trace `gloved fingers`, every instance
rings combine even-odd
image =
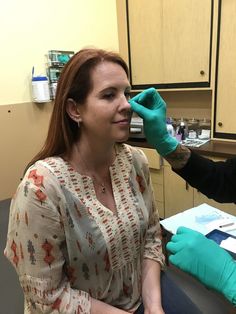
[[[167,243],[166,248],[169,251],[173,254],[175,254],[181,251],[185,248],[186,244],[184,241],[174,242],[171,241]]]
[[[133,100],[133,97],[130,101],[129,99],[129,104],[131,105],[131,109],[135,112],[142,118],[144,119],[148,117],[148,115],[150,112],[150,110],[146,108],[142,105],[141,105],[137,102]]]
[[[175,243],[181,241],[181,240],[185,240],[186,238],[186,236],[181,234],[176,234],[172,236],[170,241]]]
[[[155,88],[150,88],[143,91],[143,92],[139,94],[139,97],[138,102],[144,106],[149,107],[147,108],[152,108],[156,99],[154,98],[157,96],[157,92]]]
[[[169,255],[169,259],[168,257],[170,263],[177,267],[178,267],[183,270],[186,271],[186,270],[183,263],[183,259],[177,254],[175,255]],[[179,266],[183,265],[182,266],[182,267]]]
[[[177,229],[176,234],[180,235],[181,234],[189,234],[202,235],[201,233],[192,229],[182,226],[181,226]]]
[[[131,101],[135,101],[135,102],[139,103],[139,98],[141,93],[138,93],[138,94],[130,99],[129,102]]]
[[[166,105],[164,101],[160,95],[154,88],[149,88],[151,89],[146,90],[142,93],[140,95],[138,102],[144,106],[150,109],[160,109],[160,108],[164,109],[164,113],[166,110]]]
[[[151,88],[147,89],[133,97],[132,97],[130,101],[134,101],[139,104],[150,109],[151,109],[157,104],[159,100],[157,99],[160,98],[161,99],[160,95],[159,95],[155,89],[156,88]]]

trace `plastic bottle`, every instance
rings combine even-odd
[[[32,79],[32,93],[33,101],[39,103],[49,102],[50,100],[50,94],[48,78],[45,76],[33,76]]]
[[[173,126],[171,122],[171,119],[169,118],[167,118],[166,123],[167,130],[170,136],[174,137],[175,135],[174,127]]]
[[[194,118],[188,120],[188,137],[192,139],[193,139],[197,138],[198,134],[199,124],[199,120],[198,120]]]
[[[181,137],[181,139],[182,141],[186,139],[186,135],[185,124],[182,120],[180,123],[180,125],[178,131],[178,135],[182,136]]]

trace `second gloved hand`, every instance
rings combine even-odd
[[[143,119],[144,123],[144,129],[145,135],[149,143],[153,145],[160,155],[165,156],[169,154],[175,150],[178,144],[177,140],[168,134],[166,124],[166,105],[164,101],[159,94],[154,88],[150,88],[132,98],[129,102],[133,111],[137,113]]]
[[[207,286],[216,290],[224,294],[227,299],[235,305],[236,305],[236,264],[232,256],[212,240],[207,239],[204,235],[191,229],[183,227],[179,227],[176,235],[172,236],[171,240],[166,247],[171,253],[169,260],[172,264],[187,272],[194,276]]]

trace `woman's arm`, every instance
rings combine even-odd
[[[52,313],[57,312],[63,314],[81,313],[86,314],[94,313],[99,314],[121,314],[126,312],[115,308],[97,300],[92,299],[88,293],[84,291],[72,288],[70,282],[69,275],[66,270],[65,251],[66,240],[64,230],[64,222],[62,219],[59,199],[62,198],[57,180],[44,169],[40,168],[28,173],[21,183],[11,204],[7,243],[5,251],[5,255],[11,262],[17,271],[22,288],[23,288],[27,307],[31,311],[39,313]]]
[[[126,314],[131,313],[114,307],[110,305],[95,299],[91,298],[91,310],[90,314]]]
[[[161,298],[160,277],[160,265],[159,263],[149,259],[144,259],[142,267],[142,297],[145,310],[145,314],[160,314],[164,313],[161,303]]]
[[[70,281],[66,273],[66,266],[63,248],[65,248],[65,237],[62,218],[60,213],[59,194],[59,185],[56,179],[44,168],[35,168],[27,172],[17,191],[11,204],[9,220],[7,243],[5,251],[6,256],[14,266],[19,277],[19,280],[23,289],[27,308],[31,311],[39,313],[53,313],[56,311],[67,314],[80,312],[84,314],[89,314],[91,306],[90,296],[87,292],[71,288]]]
[[[161,269],[164,265],[164,256],[162,250],[162,240],[161,231],[158,212],[156,208],[155,203],[153,189],[151,180],[150,173],[146,157],[144,163],[142,167],[143,175],[145,179],[146,185],[142,193],[148,212],[148,225],[145,240],[144,252],[143,256],[142,267],[142,297],[144,305],[145,310],[145,314],[160,314],[164,313],[162,308],[161,301],[160,277],[161,273]]]

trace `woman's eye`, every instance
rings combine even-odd
[[[115,94],[113,93],[108,93],[110,94],[106,94],[103,96],[104,98],[109,100],[114,98],[115,96]]]

